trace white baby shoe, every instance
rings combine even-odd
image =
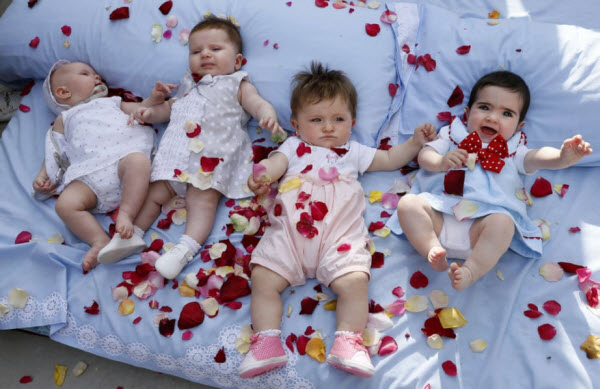
[[[187,247],[186,245],[179,243],[157,259],[155,266],[156,270],[164,277],[168,279],[172,279],[176,277],[187,264],[193,259],[194,255]]]
[[[133,254],[139,253],[146,248],[146,243],[141,237],[135,234],[129,239],[122,239],[119,233],[115,233],[112,239],[105,247],[101,249],[98,255],[98,262],[102,264],[112,264]]]

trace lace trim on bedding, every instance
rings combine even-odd
[[[22,328],[40,326],[48,323],[40,323],[41,318],[47,321],[66,316],[67,312],[67,301],[57,292],[53,292],[42,300],[39,300],[35,297],[29,296],[25,307],[21,309],[16,309],[8,304],[8,297],[0,297],[0,303],[8,306],[9,310],[4,316],[0,317],[0,329]]]
[[[236,340],[239,335],[241,327],[233,325],[223,328],[218,335],[217,342],[207,346],[196,345],[186,348],[183,356],[179,357],[151,350],[148,346],[139,342],[126,342],[114,334],[103,336],[91,325],[85,325],[79,326],[73,315],[68,312],[66,326],[57,331],[56,335],[71,337],[77,342],[74,346],[93,353],[147,368],[179,376],[197,382],[222,388],[271,389],[287,388],[314,389],[315,385],[305,378],[295,369],[299,356],[286,350],[289,360],[286,366],[250,380],[241,379],[238,375],[237,369],[243,358],[235,347]],[[214,357],[223,346],[227,358],[224,363],[215,363]]]

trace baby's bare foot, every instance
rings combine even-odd
[[[126,213],[120,210],[117,216],[115,228],[115,231],[119,233],[122,239],[130,239],[132,236],[134,231],[133,222],[132,218]]]
[[[457,290],[462,290],[473,284],[475,281],[469,268],[465,266],[459,266],[459,264],[453,261],[450,265],[448,272],[451,281],[452,287]]]
[[[439,271],[444,271],[447,267],[446,251],[443,247],[435,246],[429,250],[427,259],[431,265],[434,270]]]
[[[103,246],[104,245],[95,245],[90,248],[83,258],[82,267],[85,272],[89,271],[98,265],[98,261],[97,257],[99,252]]]

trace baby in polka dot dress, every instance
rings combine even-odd
[[[275,110],[272,105],[261,97],[254,86],[248,81],[246,72],[240,70],[242,63],[242,40],[237,26],[227,19],[208,17],[194,27],[189,35],[189,70],[182,79],[177,96],[162,105],[138,109],[134,116],[138,122],[161,122],[169,120],[169,124],[162,137],[152,164],[151,181],[148,195],[140,212],[134,221],[134,233],[130,240],[116,234],[100,255],[117,260],[140,251],[145,231],[152,225],[161,212],[161,207],[177,195],[184,197],[187,209],[187,219],[184,233],[177,244],[158,259],[155,265],[160,274],[169,279],[175,278],[197,253],[212,229],[218,202],[221,196],[238,199],[251,196],[246,180],[252,169],[252,144],[245,127],[251,116],[258,120],[260,126],[274,133],[285,133],[279,124]],[[173,86],[158,82],[155,89],[169,94]]]
[[[565,140],[560,149],[549,147],[529,150],[526,146],[526,135],[521,131],[530,100],[529,88],[520,76],[507,71],[499,71],[485,75],[474,85],[465,111],[466,127],[458,117],[439,131],[439,138],[427,144],[419,154],[418,160],[421,167],[410,193],[402,197],[397,208],[398,219],[392,218],[388,224],[395,233],[404,233],[415,248],[438,271],[445,271],[448,267],[447,257],[466,260],[462,266],[455,262],[451,263],[448,272],[453,287],[458,290],[466,288],[490,271],[509,248],[525,257],[539,258],[542,252],[541,231],[528,217],[525,202],[514,195],[523,189],[521,174],[532,174],[541,169],[562,169],[571,166],[592,152],[590,144],[577,135]]]
[[[130,123],[129,116],[139,107],[163,103],[166,96],[159,91],[154,91],[150,97],[141,103],[123,102],[120,97],[105,97],[108,89],[94,69],[86,63],[61,60],[53,65],[43,85],[43,94],[48,107],[58,115],[46,137],[46,158],[33,183],[34,191],[47,197],[59,193],[55,208],[58,215],[72,232],[91,246],[85,255],[82,264],[84,270],[88,271],[97,265],[99,252],[111,240],[92,213],[104,213],[120,208],[116,223],[116,231],[126,238],[133,234],[133,221],[144,201],[149,183],[150,167],[150,154],[154,144],[154,130],[150,127]],[[55,153],[64,157],[59,159],[60,167],[54,157]]]

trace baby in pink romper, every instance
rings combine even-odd
[[[365,377],[373,376],[374,369],[361,337],[368,318],[368,286],[371,256],[366,247],[368,236],[363,217],[365,206],[363,190],[357,179],[364,171],[394,170],[404,166],[415,157],[425,142],[435,137],[435,129],[430,123],[419,126],[409,140],[388,150],[378,150],[349,140],[356,118],[357,94],[353,84],[342,72],[330,70],[318,63],[312,63],[311,72],[299,72],[294,79],[295,83],[291,99],[291,123],[298,135],[287,140],[255,169],[255,174],[248,179],[248,187],[259,195],[267,194],[271,183],[282,178],[275,203],[269,214],[271,224],[253,252],[251,261],[252,277],[251,319],[255,333],[252,337],[250,349],[238,370],[242,378],[254,377],[286,364],[287,358],[280,339],[280,328],[282,309],[280,294],[286,287],[304,284],[307,278],[315,278],[338,294],[336,339],[327,358],[328,363],[349,373]]]

